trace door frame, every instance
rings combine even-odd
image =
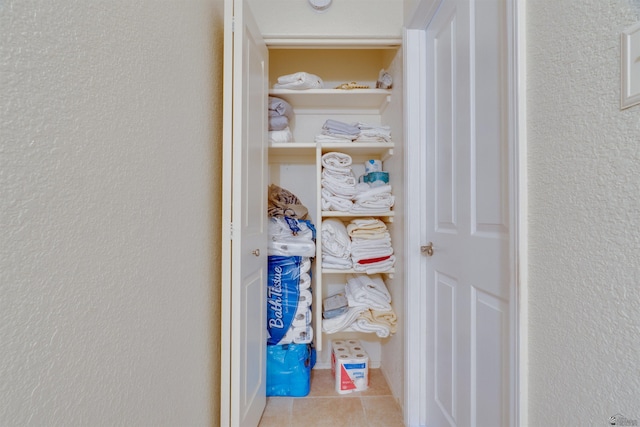
[[[507,117],[509,130],[508,137],[509,223],[511,232],[509,238],[510,280],[509,340],[510,426],[526,425],[527,415],[527,312],[526,295],[527,237],[526,219],[527,215],[526,168],[525,42],[525,5],[523,0],[507,0],[508,38],[508,73],[509,77],[508,100],[510,106]],[[424,245],[421,212],[425,211],[424,197],[406,199],[405,220],[405,270],[407,285],[405,297],[405,397],[404,417],[406,426],[425,426],[426,414],[425,410],[427,369],[424,355],[426,351],[426,316],[425,309],[426,287],[423,282],[426,277],[426,258],[421,255],[419,248]],[[405,194],[425,194],[426,172],[421,161],[425,156],[421,141],[425,141],[427,129],[423,118],[427,113],[425,96],[412,96],[416,93],[423,93],[427,81],[425,57],[426,30],[443,0],[420,0],[412,14],[413,18],[405,27],[403,36],[405,81]],[[411,64],[406,63],[411,57]]]

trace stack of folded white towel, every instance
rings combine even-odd
[[[323,167],[321,181],[321,202],[323,210],[331,210],[349,212],[353,204],[352,200],[357,193],[356,185],[357,181],[351,167],[352,163],[352,158],[347,154],[336,152],[329,152],[322,155],[321,162]]]
[[[379,125],[375,125],[359,122],[355,125],[359,130],[359,134],[355,141],[356,142],[391,142],[391,130],[389,126]]]
[[[352,158],[348,154],[337,152],[328,152],[323,155],[321,161],[323,167],[321,181],[321,200],[322,210],[346,212],[361,214],[383,214],[390,211],[394,204],[395,200],[392,194],[392,188],[389,184],[372,187],[369,183],[357,182],[352,167]]]
[[[268,120],[269,142],[293,142],[293,136],[289,126],[290,122],[293,118],[293,108],[288,102],[280,98],[270,96],[268,99]]]
[[[385,272],[393,268],[395,261],[394,251],[391,245],[391,238],[385,223],[378,219],[371,218],[353,219],[346,227],[347,232],[351,240],[351,256],[354,270],[371,274]]]
[[[306,90],[307,89],[320,89],[324,86],[322,79],[316,75],[305,72],[296,72],[296,73],[285,75],[278,77],[277,82],[274,86],[274,88],[279,89]]]
[[[362,214],[381,214],[390,211],[396,201],[392,193],[392,188],[390,184],[376,186],[374,187],[367,183],[359,183],[357,188],[358,192],[353,199],[353,204],[350,209],[350,212]]]
[[[327,333],[334,333],[345,330],[376,333],[380,337],[387,337],[396,332],[397,317],[391,306],[391,297],[381,276],[380,275],[348,274],[345,292],[349,307],[345,313],[329,319],[323,319],[323,331]]]
[[[344,270],[350,270],[352,267],[351,252],[351,240],[348,234],[346,227],[342,221],[334,218],[323,219],[321,231],[322,239],[322,268]]]
[[[323,126],[320,134],[315,137],[315,142],[352,142],[360,136],[361,131],[357,126],[348,124],[343,122],[331,119],[327,119]]]
[[[332,119],[327,119],[323,125],[320,134],[316,135],[315,142],[391,142],[391,130],[389,126],[383,125],[375,125],[362,122],[351,124]]]

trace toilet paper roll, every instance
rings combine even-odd
[[[278,344],[303,343],[310,343],[313,338],[313,331],[311,326],[297,327],[299,328],[292,327],[288,329],[285,335],[282,339]]]
[[[312,316],[309,307],[305,306],[299,306],[295,314],[291,324],[293,328],[305,327],[311,323]]]
[[[300,290],[300,291],[298,303],[298,307],[307,305],[306,306],[306,307],[310,306],[312,303],[312,294],[310,290],[308,289]]]
[[[382,171],[382,163],[380,160],[372,159],[371,160],[367,160],[365,163],[365,173],[376,172]]]
[[[300,276],[299,283],[299,287],[300,291],[309,289],[311,285],[311,279],[310,275],[306,273],[302,273]]]
[[[306,257],[303,257],[301,261],[300,268],[300,272],[302,273],[306,273],[310,270],[311,266],[311,262],[310,258]]]

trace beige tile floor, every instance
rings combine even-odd
[[[307,397],[269,397],[259,427],[320,427],[324,426],[337,427],[403,427],[402,410],[390,390],[383,375],[379,369],[370,369],[369,374],[369,388],[365,391],[346,394],[340,394],[335,391],[335,382],[330,369],[313,369],[311,377],[311,391]]]

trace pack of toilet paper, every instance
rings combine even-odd
[[[310,269],[311,265],[309,258],[297,256],[268,256],[267,310],[267,319],[268,345],[287,344],[291,343],[302,344],[312,343],[313,338],[313,329],[311,325],[311,311],[312,299]]]
[[[369,356],[361,345],[359,340],[333,340],[331,344],[331,364],[332,374],[335,379],[335,389],[340,394],[344,394],[367,390],[369,381]]]

